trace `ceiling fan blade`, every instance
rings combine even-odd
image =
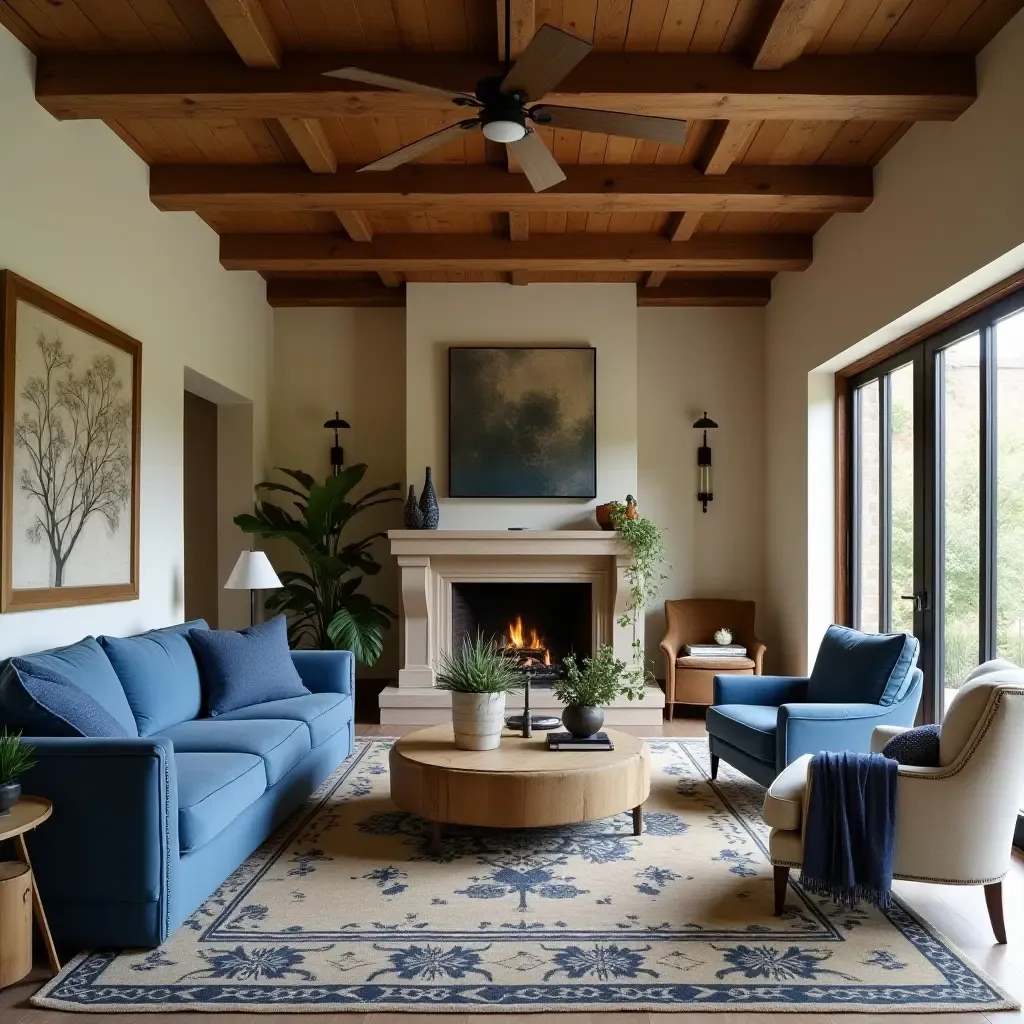
[[[686,140],[687,121],[669,118],[593,109],[546,105],[532,107],[530,115],[535,115],[538,123],[555,127],[567,128],[680,145]]]
[[[535,192],[542,191],[565,180],[566,176],[541,138],[531,130],[524,138],[516,142],[508,144],[511,151],[515,156]]]
[[[463,132],[479,126],[477,119],[468,119],[456,123],[390,153],[369,164],[359,168],[359,172],[368,171],[383,171],[390,170],[415,158],[433,150],[457,137]]]
[[[500,85],[500,91],[507,94],[517,91],[524,93],[527,99],[536,100],[552,91],[575,66],[592,51],[592,45],[561,30],[545,24],[535,34],[523,53]]]
[[[348,66],[324,73],[325,77],[344,79],[395,90],[415,93],[432,96],[462,105],[481,106],[480,102],[472,94],[461,92],[450,91],[404,79],[351,66]]]

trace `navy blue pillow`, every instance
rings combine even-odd
[[[903,765],[926,767],[938,767],[940,762],[940,726],[933,724],[907,730],[894,736],[886,743],[881,752],[885,757],[893,759]]]
[[[126,737],[130,735],[126,728],[96,700],[56,669],[26,659],[12,658],[0,676],[0,716],[8,726],[28,736],[49,737]]]
[[[209,717],[214,717],[237,709],[267,702],[309,694],[293,664],[288,646],[286,621],[283,614],[262,624],[238,631],[192,629],[188,635],[199,665]]]
[[[919,640],[907,634],[869,634],[844,626],[830,625],[823,639],[810,676],[806,699],[813,703],[867,703],[888,706],[899,698],[917,661],[919,649]]]

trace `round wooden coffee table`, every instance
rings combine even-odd
[[[431,851],[437,853],[443,823],[500,828],[531,828],[564,825],[599,819],[632,810],[635,835],[643,831],[642,807],[650,791],[650,754],[643,739],[609,729],[605,730],[616,745],[614,751],[547,751],[545,734],[526,739],[514,733],[503,733],[500,748],[484,752],[455,749],[451,724],[420,729],[397,740],[390,752],[391,799],[399,808],[427,819],[431,827]]]

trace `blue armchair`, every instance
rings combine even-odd
[[[923,675],[916,666],[919,650],[917,638],[904,634],[867,634],[833,624],[825,634],[810,677],[721,675],[713,681],[713,703],[707,714],[712,779],[716,777],[720,758],[767,787],[785,767],[804,754],[825,750],[869,751],[872,732],[879,725],[912,726],[922,693]]]

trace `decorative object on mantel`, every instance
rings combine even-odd
[[[425,480],[419,503],[419,507],[422,514],[422,528],[429,530],[438,530],[440,512],[437,497],[432,480],[432,469],[428,466],[425,471]]]
[[[403,509],[403,521],[406,528],[412,530],[418,530],[423,528],[424,518],[423,513],[420,508],[416,496],[414,486],[410,485],[408,491],[408,497]]]
[[[712,475],[712,462],[711,449],[708,444],[707,429],[716,429],[719,425],[707,416],[708,412],[704,411],[703,416],[693,423],[694,429],[703,429],[703,440],[697,451],[698,473],[698,490],[697,499],[702,503],[703,513],[707,513],[707,503],[713,500]]]
[[[35,765],[35,748],[22,740],[20,733],[9,733],[6,728],[0,733],[0,816],[8,816],[12,807],[16,804],[21,795],[20,778]]]
[[[714,637],[716,643],[722,646],[727,646],[731,644],[733,636],[731,630],[725,627],[721,627],[715,632]]]
[[[340,445],[338,431],[340,429],[350,429],[350,424],[345,420],[340,418],[339,412],[336,411],[333,419],[326,420],[323,427],[333,430],[333,444],[330,450],[330,462],[333,475],[338,475],[344,465],[344,454],[343,449]]]
[[[272,566],[265,552],[256,550],[241,551],[232,571],[224,585],[224,589],[243,590],[250,590],[250,626],[256,625],[256,611],[257,591],[278,589],[282,588],[282,583]]]
[[[435,674],[436,688],[451,692],[454,741],[456,748],[471,750],[490,750],[499,747],[504,717],[506,695],[519,689],[522,684],[522,675],[514,661],[503,653],[493,640],[485,640],[479,632],[473,639],[466,637],[455,651],[442,651]]]
[[[631,701],[645,698],[645,679],[643,673],[637,674],[627,670],[626,663],[616,658],[611,645],[601,645],[595,656],[582,658],[582,670],[573,654],[563,659],[565,673],[553,685],[554,697],[567,705],[561,717],[563,724],[575,738],[587,738],[598,732],[605,721],[602,705],[608,705],[621,695]]]
[[[3,532],[0,538],[0,611],[66,607],[138,599],[139,531],[139,476],[142,345],[122,332],[7,270],[0,272],[0,331],[3,343]]]
[[[380,533],[346,544],[341,539],[346,526],[356,515],[376,505],[402,500],[388,494],[402,490],[398,482],[371,489],[357,500],[349,500],[350,491],[363,479],[368,466],[356,463],[320,483],[301,470],[279,469],[292,480],[289,484],[265,481],[257,485],[257,491],[280,491],[294,498],[290,510],[263,500],[256,503],[255,512],[234,517],[235,524],[246,533],[291,542],[306,564],[305,572],[281,571],[282,588],[267,599],[267,610],[289,614],[289,646],[350,650],[363,665],[374,665],[383,650],[384,634],[396,616],[390,609],[358,591],[365,575],[375,575],[381,567],[369,549]]]

